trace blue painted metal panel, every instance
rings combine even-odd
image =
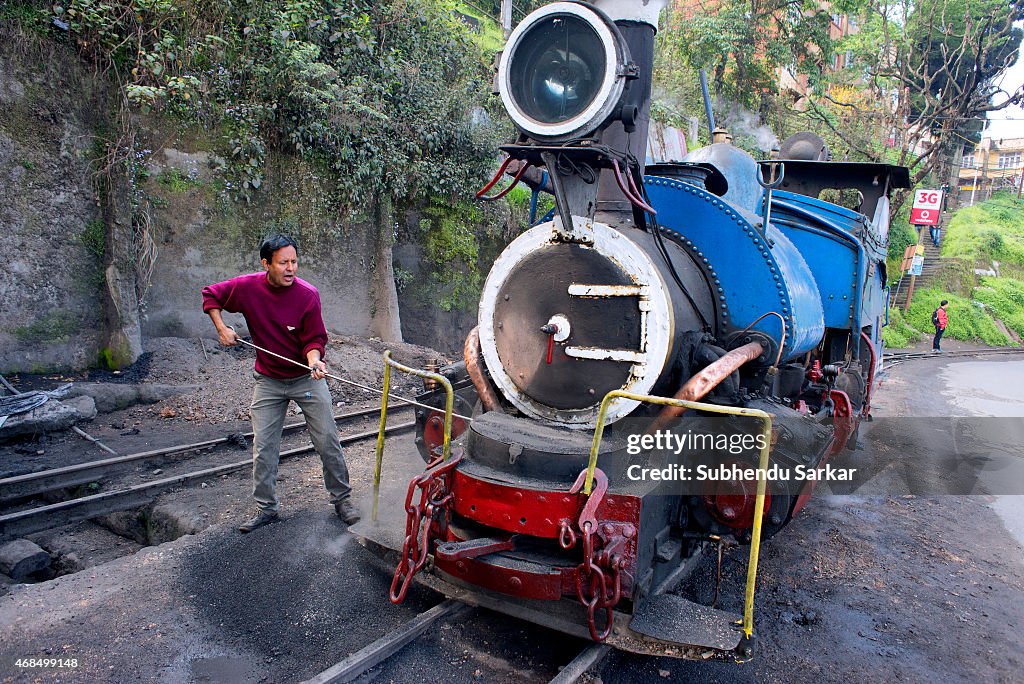
[[[858,237],[862,237],[867,225],[867,219],[863,214],[844,207],[804,195],[785,191],[775,191],[772,196],[805,209],[851,234]]]
[[[790,210],[789,203],[780,200],[789,200],[791,193],[777,192],[773,194],[772,223],[790,239],[804,258],[813,274],[823,308],[825,327],[851,329],[856,301],[856,284],[858,265],[858,252],[855,246],[841,236],[826,229],[820,222],[798,212]],[[812,209],[805,203],[798,203],[801,208]],[[826,216],[835,213],[827,211]]]
[[[670,235],[692,251],[697,259],[713,269],[713,281],[719,300],[720,313],[728,332],[742,330],[763,314],[774,310],[786,319],[787,337],[782,359],[787,359],[802,355],[816,347],[824,334],[824,320],[821,302],[813,274],[797,248],[781,231],[769,226],[766,240],[755,226],[759,224],[759,218],[702,189],[668,178],[646,177],[646,186],[651,202],[658,212],[658,222]],[[782,332],[777,317],[769,316],[754,326],[778,341]]]
[[[866,217],[839,206],[787,192],[778,192],[773,195],[773,221],[794,240],[807,260],[819,283],[827,327],[856,330],[870,326],[872,343],[879,349],[880,331],[887,304],[884,270],[885,246],[880,236],[878,227],[870,223]],[[858,357],[859,347],[853,350]]]

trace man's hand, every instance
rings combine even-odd
[[[220,309],[212,309],[207,312],[211,319],[218,333],[220,343],[225,346],[234,346],[238,344],[239,337],[235,331],[224,323]]]
[[[311,369],[311,377],[315,380],[323,379],[327,373],[327,364],[323,361],[318,359],[309,364]]]
[[[323,379],[327,373],[327,365],[321,358],[320,350],[312,349],[307,354],[307,364],[311,369],[311,377],[315,380]]]
[[[218,329],[218,334],[220,343],[225,346],[234,346],[238,344],[238,335],[232,328],[225,326]]]

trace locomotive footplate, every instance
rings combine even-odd
[[[630,621],[630,630],[661,640],[687,644],[725,651],[731,651],[739,645],[742,635],[739,625],[742,621],[742,616],[695,603],[675,595],[668,594],[653,597],[644,603]]]
[[[639,624],[633,625],[637,616],[621,610],[614,611],[612,631],[603,642],[617,649],[643,655],[707,660],[712,659],[735,661],[744,659],[735,649],[742,635],[738,627],[731,625],[741,617],[694,604],[676,596],[662,595],[650,599],[656,603],[650,616],[644,616]],[[448,597],[546,627],[581,639],[590,639],[586,621],[586,610],[576,600],[542,601],[523,599],[511,600],[508,596],[461,581],[454,577],[432,573],[420,573],[415,581]],[[688,619],[696,621],[686,632],[679,628],[682,621]],[[676,641],[676,637],[692,638],[696,643]],[[669,610],[680,610],[677,618],[664,613]],[[640,627],[652,634],[640,631]]]

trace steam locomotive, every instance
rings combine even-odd
[[[633,652],[744,658],[752,653],[752,619],[700,604],[672,591],[708,544],[727,538],[751,545],[753,569],[759,539],[776,534],[802,509],[828,459],[855,442],[858,423],[869,416],[887,300],[886,259],[890,191],[910,185],[907,169],[883,164],[832,162],[820,138],[801,133],[783,142],[777,158],[759,162],[724,140],[691,152],[680,162],[645,165],[654,39],[661,2],[593,2],[556,2],[531,13],[512,33],[498,65],[497,90],[519,133],[495,179],[511,176],[553,194],[555,207],[549,216],[516,238],[496,259],[482,289],[478,325],[465,342],[464,361],[438,369],[418,400],[416,443],[428,467],[408,485],[405,530],[388,545],[401,556],[390,591],[393,602],[401,601],[414,578],[449,595]],[[756,477],[762,454],[773,469],[806,477]],[[852,198],[852,209],[824,200],[821,196]],[[678,448],[686,439],[711,435],[695,448]],[[673,477],[699,470],[724,477]],[[745,614],[753,601],[753,570],[749,580]]]

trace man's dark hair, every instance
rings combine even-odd
[[[948,304],[948,300],[943,300],[940,302],[940,306],[945,306]]]
[[[293,247],[298,254],[298,246],[295,240],[290,236],[278,233],[274,233],[267,236],[260,245],[260,256],[261,260],[271,261],[274,253],[278,250],[288,246]]]

